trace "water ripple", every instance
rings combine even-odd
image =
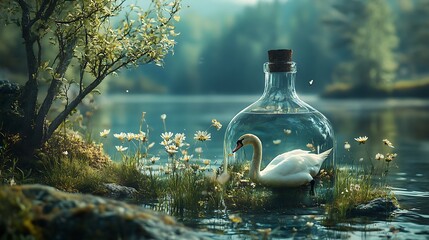
[[[404,188],[391,188],[395,195],[405,196],[412,197],[429,197],[429,192],[415,191],[411,191]]]

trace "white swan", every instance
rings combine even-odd
[[[260,170],[262,158],[262,145],[260,139],[256,136],[252,134],[245,134],[238,139],[237,145],[233,152],[234,153],[242,147],[249,144],[253,145],[253,153],[252,164],[250,170],[250,179],[254,182],[260,183],[267,186],[276,187],[297,187],[311,182],[311,193],[314,193],[314,181],[313,177],[317,175],[323,162],[328,156],[332,150],[332,148],[322,153],[318,154],[311,153],[300,149],[290,151],[277,156],[266,166],[264,170]]]

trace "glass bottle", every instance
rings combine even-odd
[[[259,137],[262,143],[263,150],[261,170],[275,157],[283,153],[296,149],[308,150],[314,153],[321,153],[329,149],[334,147],[334,133],[330,123],[326,117],[318,111],[300,99],[295,90],[296,63],[292,61],[292,50],[286,49],[268,51],[268,55],[269,61],[264,64],[263,67],[265,74],[265,88],[261,97],[255,102],[238,113],[230,122],[226,130],[224,141],[224,167],[226,170],[227,165],[237,161],[251,161],[253,151],[251,146],[247,146],[233,154],[232,151],[236,145],[237,141],[243,134],[251,133]],[[322,166],[323,171],[329,171],[333,169],[334,165],[334,151],[333,151],[324,162]]]

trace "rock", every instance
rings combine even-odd
[[[0,80],[0,94],[17,94],[19,92],[20,88],[18,84],[11,82],[7,80]]]
[[[354,216],[365,216],[372,217],[383,216],[381,217],[389,216],[396,210],[399,208],[395,202],[391,199],[381,198],[376,198],[367,203],[358,205],[351,211],[351,215]]]
[[[40,185],[23,185],[19,186],[0,186],[0,239],[23,237],[30,235],[37,239],[165,239],[203,239],[208,238],[208,233],[197,232],[185,227],[176,221],[173,217],[147,209],[139,206],[86,194],[74,194],[62,192],[51,187]]]
[[[132,187],[128,187],[120,185],[113,183],[107,183],[103,185],[106,187],[107,192],[106,196],[110,198],[117,199],[130,199],[134,197],[137,192],[137,190],[136,189]]]

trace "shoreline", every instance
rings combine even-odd
[[[324,92],[320,96],[321,98],[330,99],[360,99],[373,98],[377,99],[396,98],[410,98],[429,99],[429,79],[422,79],[424,80],[404,81],[400,81],[395,83],[390,87],[373,87],[361,85],[356,85],[341,83],[334,84],[327,87]]]

